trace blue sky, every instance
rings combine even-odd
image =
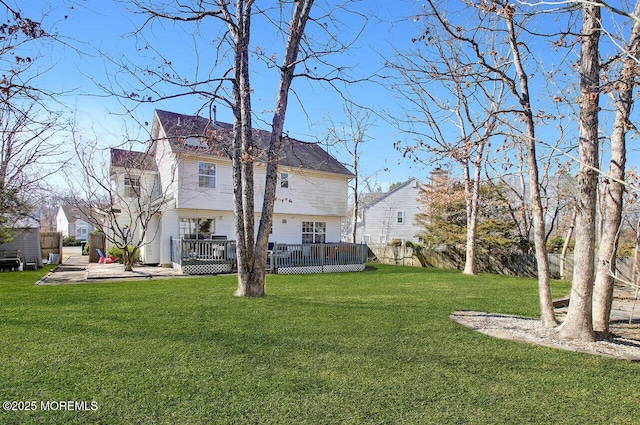
[[[149,127],[136,132],[136,123],[119,116],[124,107],[115,99],[107,97],[95,83],[127,83],[131,79],[104,56],[118,62],[124,60],[140,64],[151,63],[149,56],[158,56],[148,50],[137,50],[142,45],[130,34],[140,26],[142,16],[129,12],[133,7],[125,2],[54,0],[20,6],[27,15],[43,21],[45,28],[53,27],[65,44],[48,43],[41,51],[40,67],[51,69],[40,76],[38,81],[52,90],[68,92],[60,101],[74,112],[88,137],[94,132],[104,147],[119,144],[129,134],[144,140]],[[350,74],[357,78],[375,73],[383,64],[383,56],[392,57],[393,49],[408,46],[418,30],[408,17],[412,12],[415,2],[377,0],[357,3],[352,7],[358,13],[340,14],[340,28],[345,39],[352,39],[366,21],[360,14],[366,15],[368,21],[363,32],[346,54],[335,55],[327,60],[351,68]],[[328,122],[341,123],[343,111],[342,99],[335,91],[326,86],[300,79],[294,82],[295,96],[291,96],[285,129],[291,136],[308,141],[322,140],[326,136]],[[423,167],[415,167],[393,148],[393,143],[404,136],[381,119],[376,119],[370,128],[361,161],[363,175],[376,175],[375,181],[384,189],[391,183],[405,180],[412,176],[424,178],[427,172]],[[215,49],[211,43],[199,41],[195,50],[193,38],[194,26],[156,22],[144,32],[145,38],[167,58],[187,77],[194,77],[197,62],[201,76],[208,72]],[[256,65],[253,76],[253,108],[258,118],[254,125],[263,128],[268,126],[259,120],[270,121],[271,114],[259,112],[272,110],[275,100],[275,87],[278,75]],[[395,108],[388,92],[380,85],[370,82],[350,86],[345,89],[347,96],[357,102],[382,114],[392,113]],[[151,121],[154,108],[189,114],[195,112],[203,103],[202,99],[192,96],[137,106],[135,113],[140,121]],[[282,44],[281,40],[272,41],[273,33],[263,22],[255,20],[252,28],[254,44],[276,54]],[[223,28],[218,21],[210,20],[198,29],[202,38],[214,39]],[[231,112],[223,103],[217,103],[218,120],[232,122]],[[127,102],[124,106],[133,107],[135,102]]]
[[[211,70],[217,49],[212,42],[224,29],[218,21],[211,20],[199,27],[157,21],[142,33],[154,51],[131,35],[142,23],[143,16],[131,12],[133,6],[126,1],[50,0],[19,5],[24,13],[36,20],[42,19],[45,29],[52,28],[64,43],[48,43],[40,47],[37,65],[46,70],[36,81],[51,90],[67,92],[59,101],[75,115],[87,137],[96,136],[104,148],[120,144],[129,136],[146,142],[150,126],[141,126],[122,115],[124,108],[134,108],[139,123],[150,122],[154,108],[189,114],[195,113],[204,102],[196,96],[176,98],[138,106],[132,101],[122,103],[100,91],[97,84],[122,84],[121,92],[135,91],[136,87],[130,85],[132,77],[111,61],[150,66],[162,55],[183,77],[191,79],[207,75],[218,76]],[[385,58],[392,58],[394,50],[404,51],[412,47],[412,39],[420,35],[422,25],[411,18],[420,11],[420,4],[411,0],[368,0],[354,3],[349,6],[355,13],[340,13],[338,27],[341,40],[352,40],[367,20],[363,31],[346,54],[334,55],[327,58],[330,63],[350,68],[350,75],[355,78],[376,74],[382,68]],[[411,141],[411,137],[401,132],[380,117],[404,114],[403,105],[388,85],[366,82],[345,87],[343,93],[352,100],[375,111],[380,116],[371,123],[361,159],[361,174],[375,177],[373,182],[385,189],[392,183],[416,177],[426,180],[430,168],[414,164],[392,147],[396,141]],[[294,82],[295,95],[291,95],[285,129],[292,137],[309,141],[324,140],[330,121],[337,124],[343,122],[343,104],[339,94],[325,85],[300,79]],[[253,69],[253,109],[256,116],[255,127],[266,128],[272,116],[268,113],[275,104],[276,73],[256,63]],[[268,54],[274,53],[280,58],[283,43],[263,20],[255,19],[253,25],[253,45],[261,47]],[[218,120],[232,122],[231,112],[223,103],[217,103]],[[552,65],[550,51],[538,48],[535,53],[548,70]],[[538,77],[531,82],[536,98],[546,96],[542,91],[536,91],[541,80],[539,72]],[[637,163],[637,152],[630,154],[630,161]],[[449,10],[458,6],[458,2],[447,2]],[[549,128],[550,141],[555,137],[553,128]],[[460,13],[451,16],[464,19]]]

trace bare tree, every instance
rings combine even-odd
[[[533,215],[534,240],[538,272],[538,277],[541,319],[545,327],[551,327],[557,325],[553,308],[551,293],[549,267],[546,249],[546,237],[544,215],[540,191],[536,148],[535,125],[528,84],[528,78],[523,63],[515,30],[514,19],[515,9],[508,5],[500,11],[505,18],[507,26],[509,43],[513,57],[519,85],[519,89],[515,86],[516,80],[512,80],[505,75],[501,76],[510,86],[513,94],[517,97],[522,108],[522,115],[525,122],[526,133],[524,139],[527,150],[527,158],[531,199]]]
[[[427,166],[440,161],[452,161],[463,169],[467,230],[464,273],[475,275],[477,271],[477,237],[481,176],[489,142],[495,134],[505,87],[497,80],[487,79],[483,71],[477,68],[475,55],[467,56],[463,43],[454,36],[446,32],[433,31],[429,23],[422,36],[416,39],[416,48],[411,53],[397,53],[395,61],[388,64],[399,73],[401,80],[397,92],[416,110],[405,117],[396,117],[398,124],[403,131],[417,140],[406,145],[396,144],[403,154]],[[435,83],[444,90],[439,96],[424,87]],[[493,43],[495,39],[487,41],[492,48],[497,48]]]
[[[595,337],[593,332],[592,311],[596,207],[597,189],[598,151],[599,147],[598,134],[598,106],[600,95],[599,41],[601,28],[600,5],[592,3],[581,4],[582,12],[582,22],[580,68],[580,97],[579,144],[580,169],[578,177],[577,210],[575,231],[574,270],[570,301],[566,319],[561,326],[559,335],[566,339],[576,339],[584,341],[594,341]]]
[[[542,321],[545,326],[551,327],[556,325],[551,296],[549,271],[546,250],[546,239],[544,213],[540,191],[540,179],[538,174],[535,129],[535,114],[532,107],[528,84],[528,75],[524,67],[524,59],[521,52],[521,47],[516,30],[516,11],[514,5],[507,5],[500,2],[484,2],[477,5],[479,20],[502,20],[506,28],[501,31],[497,30],[495,21],[491,25],[474,22],[472,28],[466,28],[465,24],[453,23],[435,1],[428,1],[428,14],[434,18],[434,24],[462,46],[473,57],[480,75],[488,81],[501,81],[519,105],[509,111],[517,114],[524,125],[521,138],[526,146],[529,177],[529,187],[533,212],[534,239],[537,259],[541,314]],[[504,41],[509,47],[509,55],[500,54],[494,46],[500,45],[495,39],[501,33],[506,34]],[[484,44],[482,37],[493,40],[489,45]]]
[[[239,1],[236,8],[235,22],[228,10],[223,8],[235,44],[234,69],[234,97],[236,110],[234,114],[234,155],[233,159],[234,175],[234,208],[236,215],[236,230],[238,257],[238,270],[239,280],[235,296],[262,296],[265,292],[265,280],[268,238],[272,223],[277,181],[278,159],[282,145],[284,125],[288,102],[289,90],[294,77],[302,40],[314,0],[297,1],[293,7],[283,62],[280,67],[280,80],[275,110],[273,116],[270,145],[267,154],[266,186],[257,238],[254,239],[253,228],[255,208],[253,204],[254,194],[253,159],[255,150],[251,128],[251,85],[249,75],[249,62],[250,26],[252,1]]]
[[[0,11],[5,13],[6,17],[0,25],[0,196],[3,200],[0,211],[0,231],[5,238],[10,237],[10,228],[16,220],[22,218],[32,210],[32,195],[45,184],[46,179],[61,168],[64,164],[62,140],[55,138],[63,127],[62,114],[51,109],[50,105],[53,101],[53,94],[37,84],[37,80],[45,71],[36,65],[39,57],[27,52],[37,52],[37,46],[54,39],[43,27],[42,23],[26,17],[17,6],[12,6],[9,2],[1,1]]]
[[[360,109],[356,110],[355,106],[347,103],[344,107],[345,122],[341,122],[337,124],[330,118],[330,124],[327,136],[327,143],[334,147],[337,151],[344,154],[350,160],[345,164],[355,176],[350,186],[351,192],[351,201],[352,207],[349,222],[349,233],[352,242],[356,243],[356,235],[361,203],[360,196],[362,189],[360,185],[362,179],[361,172],[360,157],[365,144],[369,138],[367,133],[370,131],[372,124],[372,115],[371,111]]]
[[[122,259],[125,271],[132,271],[134,263],[141,249],[154,241],[158,227],[156,220],[165,209],[172,198],[172,193],[162,189],[157,173],[156,159],[150,151],[140,152],[129,149],[110,148],[107,157],[104,150],[99,148],[97,141],[82,139],[74,130],[72,134],[78,165],[78,173],[67,176],[69,185],[75,189],[70,196],[71,203],[83,211],[90,223],[103,234],[109,243],[122,251]],[[172,186],[170,181],[164,183],[166,188]]]
[[[614,125],[610,140],[610,151],[609,172],[604,178],[604,210],[600,213],[604,218],[604,225],[597,252],[597,275],[594,283],[593,306],[593,322],[594,330],[603,337],[609,337],[609,324],[613,294],[613,274],[615,270],[620,227],[622,222],[626,157],[626,135],[631,127],[631,110],[634,102],[633,94],[638,66],[640,43],[640,21],[636,20],[633,24],[626,51],[620,60],[622,64],[619,79],[609,84],[612,88],[611,92],[616,107]],[[636,2],[634,14],[640,17],[640,2]]]

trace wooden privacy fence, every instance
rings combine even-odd
[[[106,239],[104,233],[90,233],[88,241],[89,249],[88,247],[89,261],[91,263],[99,263],[100,256],[97,249],[101,249],[106,256],[105,248],[106,250]]]
[[[62,239],[63,241],[62,233],[58,232],[40,232],[41,254],[41,259],[48,259],[50,254],[62,255]]]
[[[465,261],[465,253],[452,248],[433,249],[422,247],[416,247],[394,246],[378,244],[370,244],[369,249],[381,263],[420,267],[424,265],[418,260],[421,256],[427,267],[463,270]],[[482,255],[478,260],[478,271],[482,272],[518,276],[537,277],[537,266],[534,252],[507,256]],[[632,281],[633,262],[631,257],[618,257],[615,272],[620,279]],[[560,279],[561,254],[548,254],[551,278]],[[573,273],[573,254],[568,254],[565,259],[564,270],[564,279],[571,280]]]

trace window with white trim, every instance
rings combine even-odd
[[[404,211],[397,211],[397,223],[400,224],[404,224],[405,220],[405,215]]]
[[[283,172],[281,173],[280,174],[280,187],[283,188],[289,188],[289,174],[284,172]]]
[[[124,181],[125,197],[140,197],[140,177],[136,176],[126,175]]]
[[[204,162],[198,162],[198,186],[201,188],[215,188],[216,178],[216,166],[214,163]]]
[[[302,221],[302,243],[326,243],[326,222],[322,222]]]

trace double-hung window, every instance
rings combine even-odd
[[[400,224],[404,224],[405,220],[405,215],[404,211],[397,211],[397,223]]]
[[[282,173],[280,173],[280,187],[283,188],[288,188],[289,186],[289,174],[284,172]]]
[[[322,222],[302,221],[302,243],[326,243],[326,222]]]
[[[215,188],[216,178],[216,167],[214,163],[204,162],[198,162],[198,186],[201,188]]]
[[[126,175],[124,181],[125,197],[140,197],[140,177],[136,176]]]

